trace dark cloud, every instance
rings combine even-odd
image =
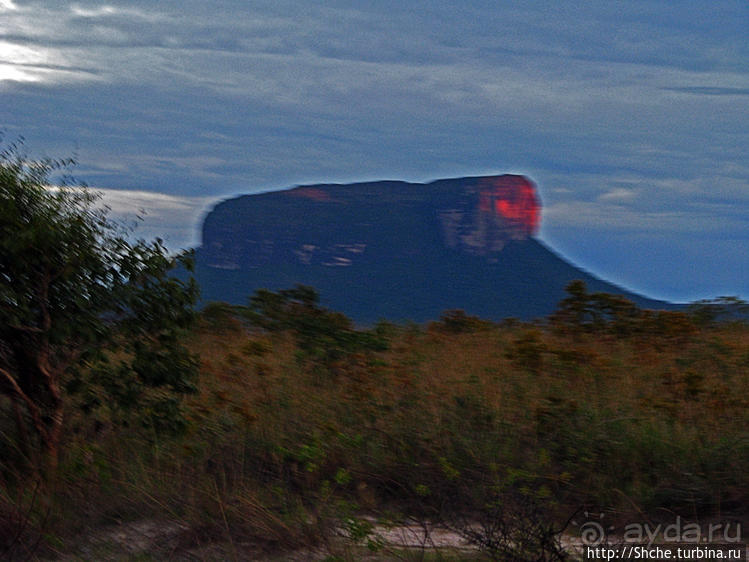
[[[664,88],[664,90],[687,94],[711,96],[749,96],[749,87],[745,88],[725,87],[719,87],[703,86],[701,87],[670,87]]]

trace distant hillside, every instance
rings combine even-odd
[[[319,289],[323,303],[365,324],[379,319],[424,321],[435,319],[446,309],[459,309],[491,320],[512,317],[527,319],[550,314],[564,296],[564,287],[573,279],[584,279],[590,290],[622,294],[646,308],[670,308],[667,303],[651,300],[602,281],[577,268],[533,238],[540,219],[540,202],[532,182],[523,176],[507,175],[438,180],[427,185],[392,181],[341,185],[316,185],[275,192],[244,196],[219,203],[204,220],[202,245],[197,254],[196,274],[205,301],[220,300],[242,305],[257,288],[281,289],[301,282]]]

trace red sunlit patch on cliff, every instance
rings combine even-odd
[[[308,198],[319,201],[327,201],[331,200],[329,193],[321,189],[317,188],[310,188],[304,187],[291,190],[287,192],[290,195]]]
[[[537,196],[534,184],[523,176],[502,176],[483,180],[479,187],[479,210],[486,212],[492,212],[502,217],[511,223],[524,229],[529,236],[537,233],[540,221],[540,202]]]

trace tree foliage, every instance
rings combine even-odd
[[[386,349],[387,345],[383,338],[372,332],[355,330],[351,320],[342,313],[330,310],[320,305],[318,293],[313,287],[297,284],[294,288],[281,290],[277,292],[264,289],[258,290],[250,299],[250,304],[247,316],[252,324],[271,332],[289,332],[293,334],[301,351],[312,362],[329,367],[346,356],[356,352]]]
[[[688,314],[682,311],[650,310],[641,309],[634,303],[620,295],[599,292],[589,293],[584,282],[576,279],[566,286],[567,297],[560,301],[557,311],[550,317],[551,322],[560,329],[577,333],[606,333],[619,336],[642,335],[679,339],[690,338],[696,331],[696,326]]]
[[[433,323],[434,329],[448,333],[456,334],[463,333],[470,333],[491,328],[491,323],[476,316],[467,314],[463,309],[450,309],[444,311],[441,315],[439,322]]]
[[[633,331],[635,325],[642,316],[642,310],[629,300],[619,295],[604,293],[589,293],[583,280],[574,280],[565,287],[568,296],[560,302],[557,310],[552,316],[552,321],[558,324],[570,326],[586,331],[599,331],[604,329],[620,333],[628,333]]]
[[[143,402],[154,412],[176,403],[174,393],[190,391],[197,366],[194,359],[180,343],[179,335],[192,319],[197,290],[193,282],[183,282],[168,274],[178,264],[189,266],[189,255],[170,256],[160,240],[129,242],[126,231],[108,218],[106,209],[97,204],[98,195],[82,185],[75,185],[64,174],[74,162],[65,160],[29,160],[22,152],[22,144],[15,144],[0,152],[0,394],[7,397],[17,425],[20,449],[39,466],[38,446],[49,470],[56,466],[70,392],[76,390],[98,396],[87,404],[104,403],[111,408],[131,408]],[[56,187],[51,186],[54,178],[62,173]]]
[[[730,321],[745,322],[749,316],[749,303],[735,296],[722,296],[712,299],[705,299],[697,301],[689,305],[688,310],[691,316],[697,324],[704,326],[711,325],[723,321]]]

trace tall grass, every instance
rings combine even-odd
[[[187,402],[188,430],[178,437],[160,437],[135,424],[114,424],[105,408],[88,415],[73,411],[59,485],[43,508],[29,500],[33,487],[6,475],[2,505],[28,512],[31,523],[13,539],[13,529],[3,531],[3,539],[31,545],[34,526],[46,535],[46,552],[65,551],[84,530],[110,523],[149,518],[183,521],[187,530],[177,539],[179,548],[221,542],[230,558],[249,543],[272,550],[316,546],[335,550],[330,541],[337,531],[366,514],[392,521],[411,517],[434,520],[480,519],[506,498],[522,497],[539,505],[550,522],[563,522],[579,508],[605,509],[611,518],[682,516],[697,518],[744,515],[749,501],[749,328],[740,324],[704,326],[686,336],[663,333],[616,335],[601,331],[559,331],[543,324],[434,322],[430,327],[380,325],[388,341],[388,349],[355,351],[322,365],[306,357],[289,332],[267,333],[247,326],[236,316],[206,319],[191,337],[190,346],[202,359],[199,393]]]

